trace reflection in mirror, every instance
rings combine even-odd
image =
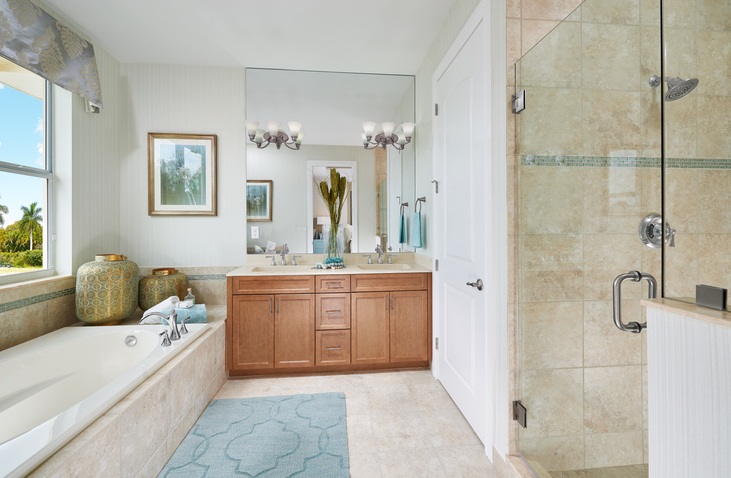
[[[318,210],[318,201],[322,201],[313,188],[318,167],[352,168],[352,195],[347,214],[351,233],[350,252],[372,252],[381,241],[393,251],[413,250],[408,246],[408,223],[405,243],[400,243],[400,203],[407,202],[414,203],[415,160],[413,143],[406,144],[402,152],[391,146],[369,150],[364,148],[362,139],[363,123],[367,121],[405,123],[414,122],[414,76],[255,69],[247,69],[246,76],[247,119],[265,124],[269,121],[295,121],[301,124],[304,137],[300,150],[271,147],[260,149],[250,141],[247,148],[247,179],[272,180],[272,221],[249,224],[247,228],[247,252],[256,253],[256,245],[263,250],[275,243],[278,249],[286,242],[291,253],[319,252],[321,245],[323,215]]]

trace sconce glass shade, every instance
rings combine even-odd
[[[372,137],[376,126],[376,122],[366,122],[364,123],[363,124],[364,132],[366,137]]]
[[[255,121],[247,120],[245,123],[248,135],[251,136],[255,135],[258,127],[259,122]]]
[[[401,126],[403,132],[406,138],[410,138],[413,136],[413,132],[416,124],[409,122],[406,123],[403,123]]]
[[[263,149],[271,144],[275,144],[277,149],[281,149],[282,144],[293,150],[299,150],[302,143],[303,134],[301,131],[301,123],[293,121],[288,123],[291,137],[279,129],[279,122],[275,121],[267,121],[265,129],[258,128],[259,122],[252,120],[246,120],[245,122],[248,136],[250,141],[256,144],[258,149]]]
[[[291,121],[293,122],[288,122],[288,127],[290,132],[290,136],[293,138],[297,138],[300,132],[301,124],[298,122]]]
[[[395,128],[396,124],[392,122],[384,122],[383,124],[382,122],[383,134],[387,137],[391,137]]]
[[[365,149],[373,149],[377,147],[386,148],[389,144],[398,150],[403,150],[405,145],[411,142],[412,135],[415,127],[415,123],[405,123],[399,126],[393,122],[383,122],[380,126],[373,122],[367,122],[363,124],[364,131],[360,134]],[[394,133],[400,129],[399,133]]]
[[[279,134],[279,123],[275,121],[270,121],[268,122],[267,123],[267,128],[270,135],[271,136],[275,136]]]

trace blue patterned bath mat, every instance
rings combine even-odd
[[[349,465],[347,441],[345,396],[342,392],[270,397],[215,400],[211,402],[158,476],[166,478],[222,478],[239,477],[274,478],[293,477],[332,478],[349,476]]]

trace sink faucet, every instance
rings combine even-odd
[[[282,248],[281,253],[280,251],[281,259],[281,265],[285,266],[286,264],[287,266],[286,259],[286,254],[290,253],[289,252],[288,245],[285,243]]]
[[[290,264],[293,266],[297,266],[297,259],[302,257],[303,256],[292,255],[291,258]]]
[[[169,316],[157,311],[150,312],[144,315],[140,321],[140,324],[146,318],[152,316],[158,316],[165,319],[169,322],[170,327],[169,336],[169,341],[175,341],[181,338],[177,322],[177,313],[173,310]]]
[[[364,255],[362,256],[367,258],[367,264],[373,264],[373,262],[372,258],[370,254],[366,255]]]
[[[271,260],[271,266],[276,266],[276,255],[271,255],[273,256],[266,256],[266,258],[270,258]]]
[[[379,264],[383,264],[383,258],[382,260],[383,250],[380,244],[379,244],[377,245],[376,246],[375,251],[378,255],[377,262]]]

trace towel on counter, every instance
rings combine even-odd
[[[421,212],[415,212],[413,219],[411,233],[411,246],[415,248],[422,248],[422,229]]]
[[[141,320],[140,321],[141,324],[160,324],[161,322],[159,316],[155,315],[147,317],[151,312],[158,312],[167,315],[169,315],[178,303],[180,299],[176,296],[171,296],[157,304],[144,312]]]
[[[207,323],[207,310],[205,304],[196,304],[189,308],[176,308],[174,309],[177,315],[177,322],[180,323],[185,319],[188,319],[187,323]],[[167,320],[163,319],[163,323],[167,325]]]

